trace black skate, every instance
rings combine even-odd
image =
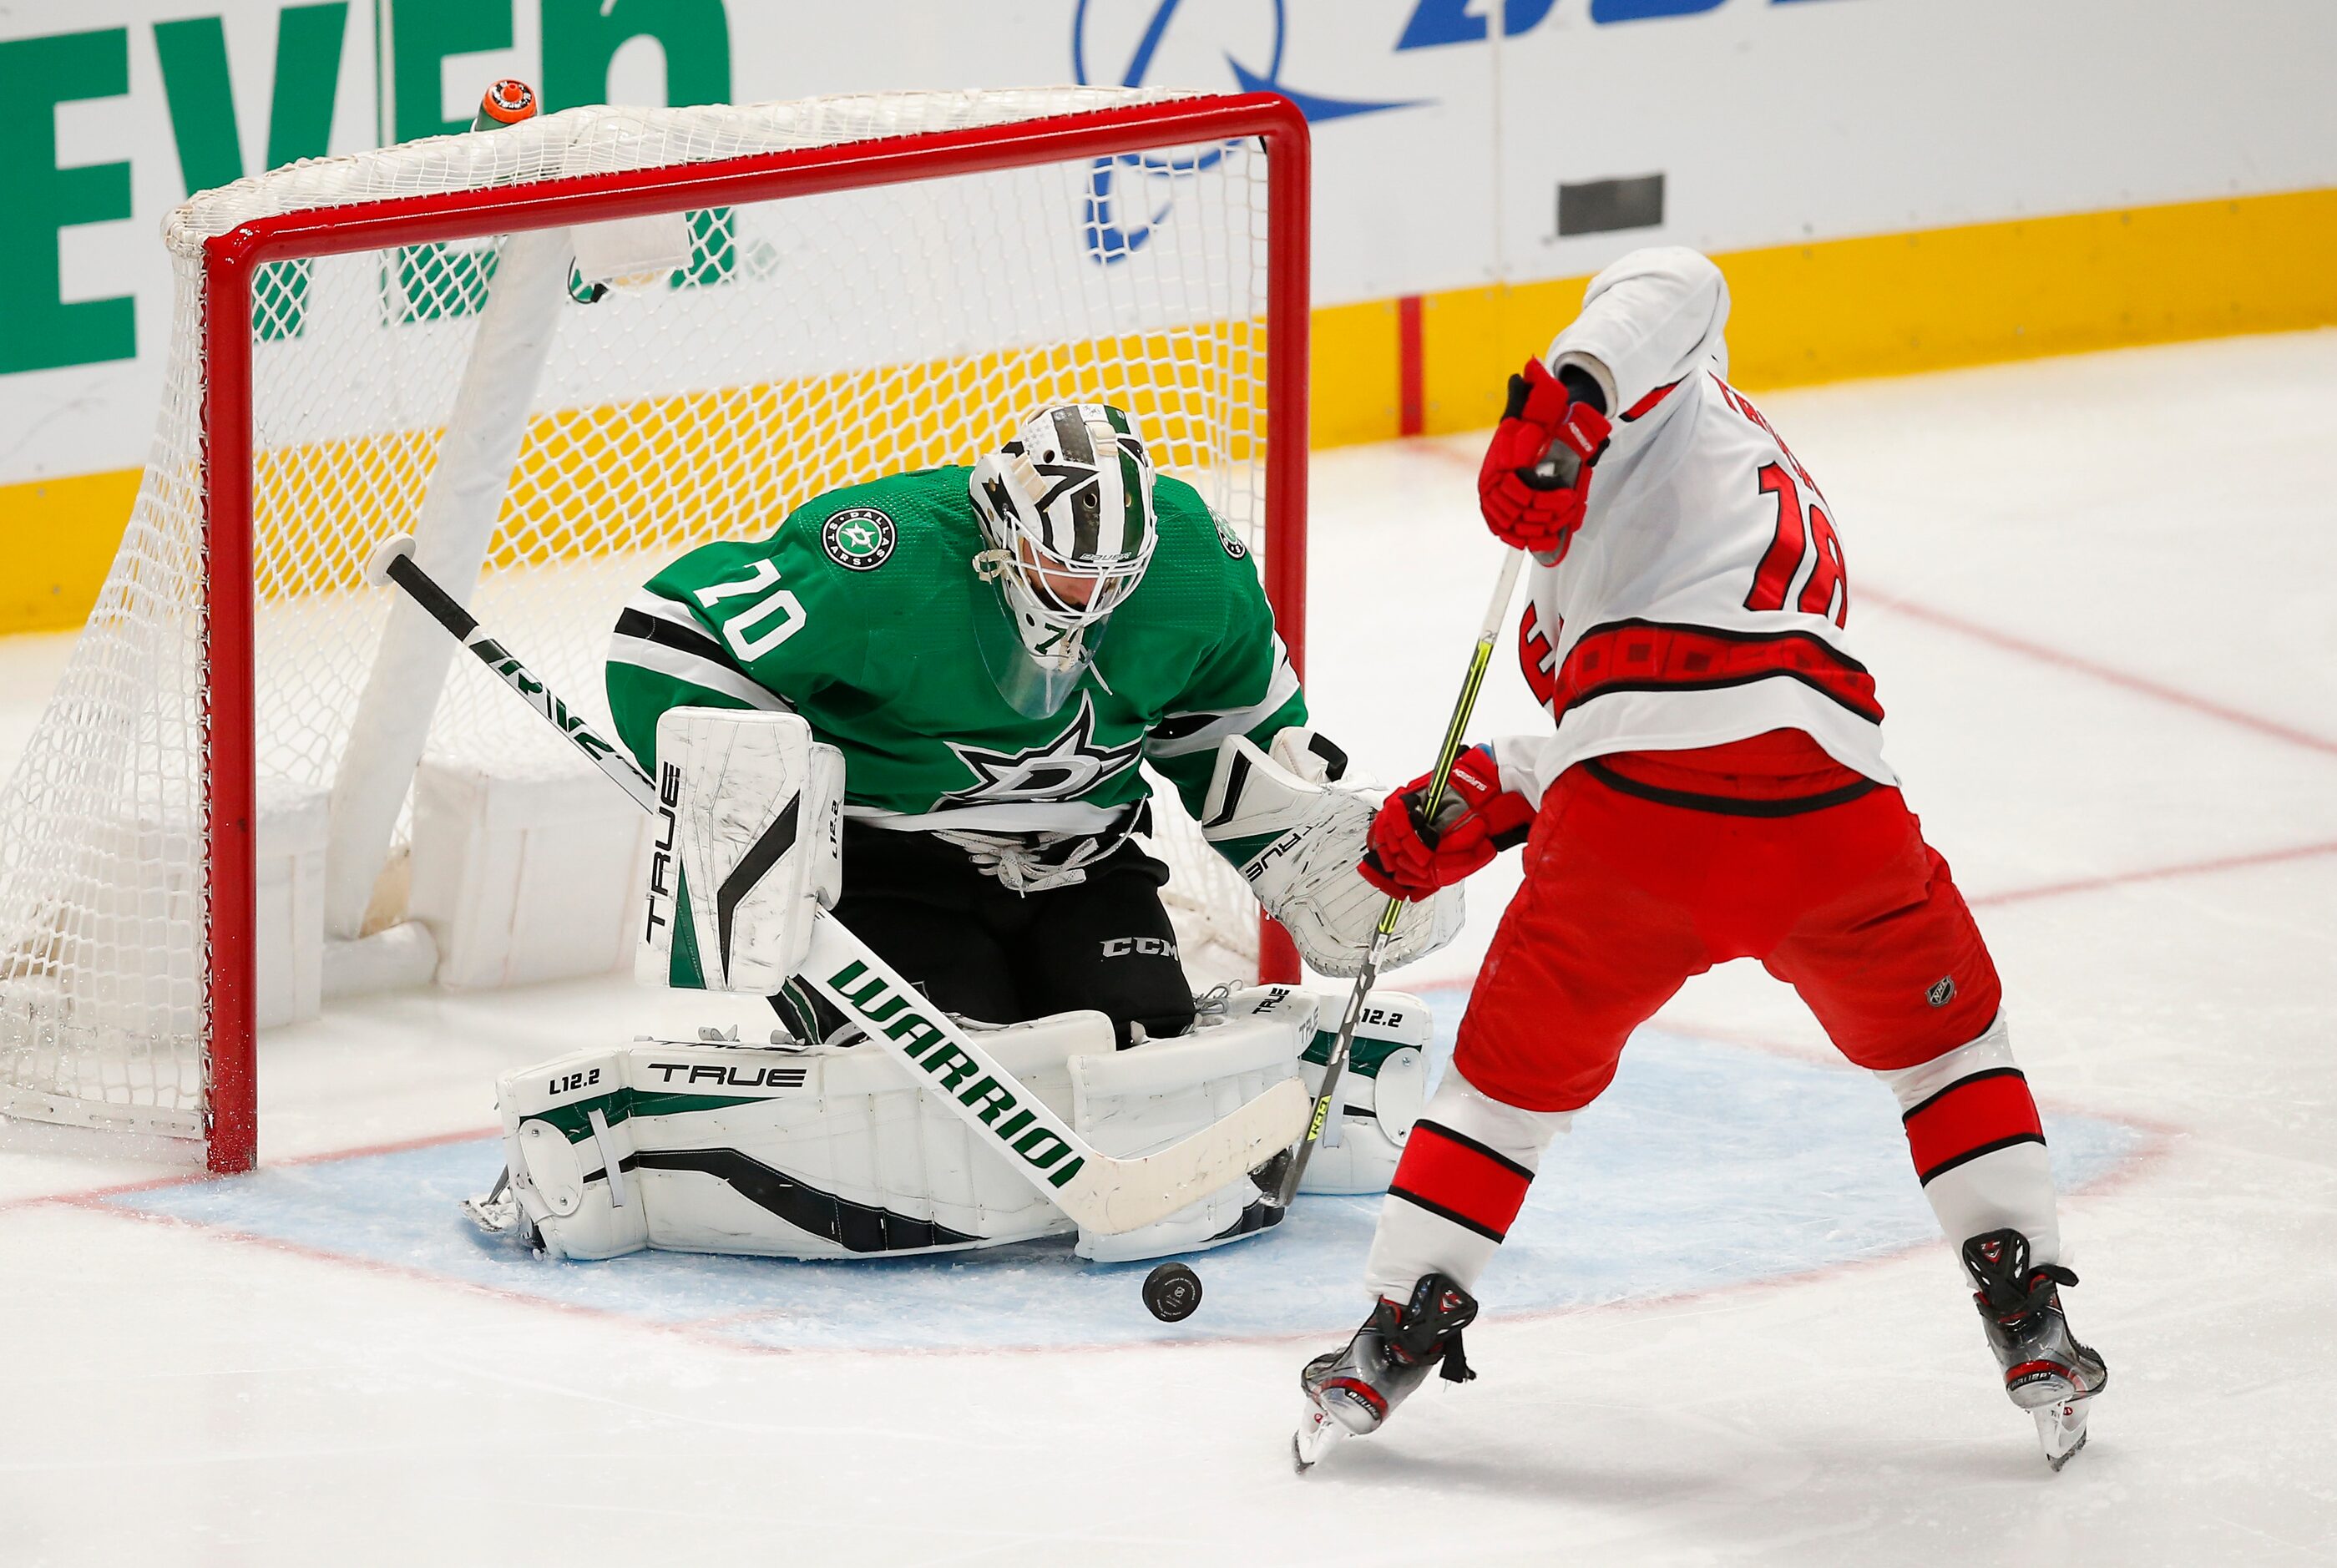
[[[1463,1382],[1475,1377],[1466,1363],[1461,1333],[1477,1314],[1478,1303],[1470,1293],[1444,1275],[1433,1273],[1421,1278],[1403,1306],[1384,1298],[1345,1348],[1314,1357],[1302,1371],[1301,1387],[1308,1400],[1307,1413],[1293,1440],[1294,1462],[1302,1475],[1344,1436],[1374,1432],[1434,1367],[1447,1382]]]
[[[2057,1472],[2085,1445],[2088,1401],[2107,1385],[2106,1362],[2097,1353],[2074,1339],[2059,1300],[2058,1288],[2078,1283],[2073,1271],[2056,1265],[2029,1266],[2029,1242],[2021,1233],[2008,1228],[1972,1238],[1962,1243],[1962,1262],[1977,1288],[1974,1298],[1990,1343],[2003,1370],[2006,1391],[2015,1405],[2032,1413],[2046,1461]]]

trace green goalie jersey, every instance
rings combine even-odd
[[[1263,748],[1278,730],[1306,720],[1303,698],[1247,552],[1188,485],[1161,475],[1155,484],[1158,545],[1138,588],[1110,615],[1090,666],[1060,711],[1027,718],[999,693],[976,638],[1006,620],[995,586],[977,576],[971,559],[986,546],[969,498],[967,468],[945,466],[832,491],[797,508],[768,540],[699,547],[662,570],[621,612],[609,657],[606,683],[619,738],[651,769],[657,718],[676,706],[793,709],[846,759],[847,818],[868,827],[997,834],[1091,835],[1122,828],[1149,790],[1138,763],[1151,763],[1198,816],[1221,740],[1243,734]]]

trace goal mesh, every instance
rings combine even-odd
[[[1247,138],[934,177],[687,211],[689,260],[583,302],[562,250],[547,348],[512,429],[518,452],[486,494],[473,611],[598,727],[607,723],[600,666],[621,601],[672,555],[708,540],[759,536],[821,490],[921,466],[973,462],[1028,407],[1069,397],[1111,400],[1134,414],[1163,471],[1193,483],[1234,530],[1264,550],[1267,153]],[[979,127],[1162,103],[1159,92],[1055,90],[869,95],[747,107],[569,111],[521,125],[295,165],[193,198],[165,226],[177,282],[169,366],[154,446],[120,553],[54,700],[0,799],[0,1112],[200,1137],[211,1044],[209,770],[240,764],[212,745],[211,651],[241,630],[205,625],[206,573],[246,568],[205,558],[206,465],[240,457],[206,446],[205,240],[271,216]],[[449,428],[477,361],[499,267],[517,278],[517,240],[506,236],[274,260],[256,274],[250,341],[254,754],[263,841],[273,803],[335,788],[390,614],[389,594],[361,583],[369,546],[391,532],[428,532],[455,482]],[[524,773],[580,768],[562,742],[469,659],[455,661],[427,724],[427,757]],[[1186,941],[1223,965],[1255,958],[1255,909],[1239,880],[1177,822],[1159,835]],[[368,930],[403,917],[400,863],[411,806],[394,804],[386,853],[367,867]],[[332,858],[356,855],[345,843],[336,800]]]

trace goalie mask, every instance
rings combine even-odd
[[[1109,615],[1136,589],[1155,546],[1154,467],[1127,414],[1102,403],[1066,403],[1042,408],[1022,419],[1011,440],[976,463],[970,478],[971,497],[988,547],[973,558],[977,573],[998,589],[1005,616],[979,639],[984,663],[1002,695],[1025,716],[1040,717],[1060,710],[1095,657]]]

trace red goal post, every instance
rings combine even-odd
[[[1175,98],[976,128],[899,135],[669,166],[394,198],[259,217],[203,240],[201,510],[206,584],[200,627],[209,655],[204,688],[208,769],[208,1057],[206,1164],[216,1172],[250,1169],[257,1149],[254,647],[252,363],[255,279],[267,264],[504,235],[687,210],[696,211],[955,175],[1247,138],[1262,142],[1267,161],[1266,396],[1271,432],[1265,460],[1265,583],[1295,668],[1304,668],[1307,396],[1309,141],[1303,114],[1278,94],[1250,95]],[[1286,937],[1270,926],[1260,936],[1261,973],[1295,980],[1298,968]]]

